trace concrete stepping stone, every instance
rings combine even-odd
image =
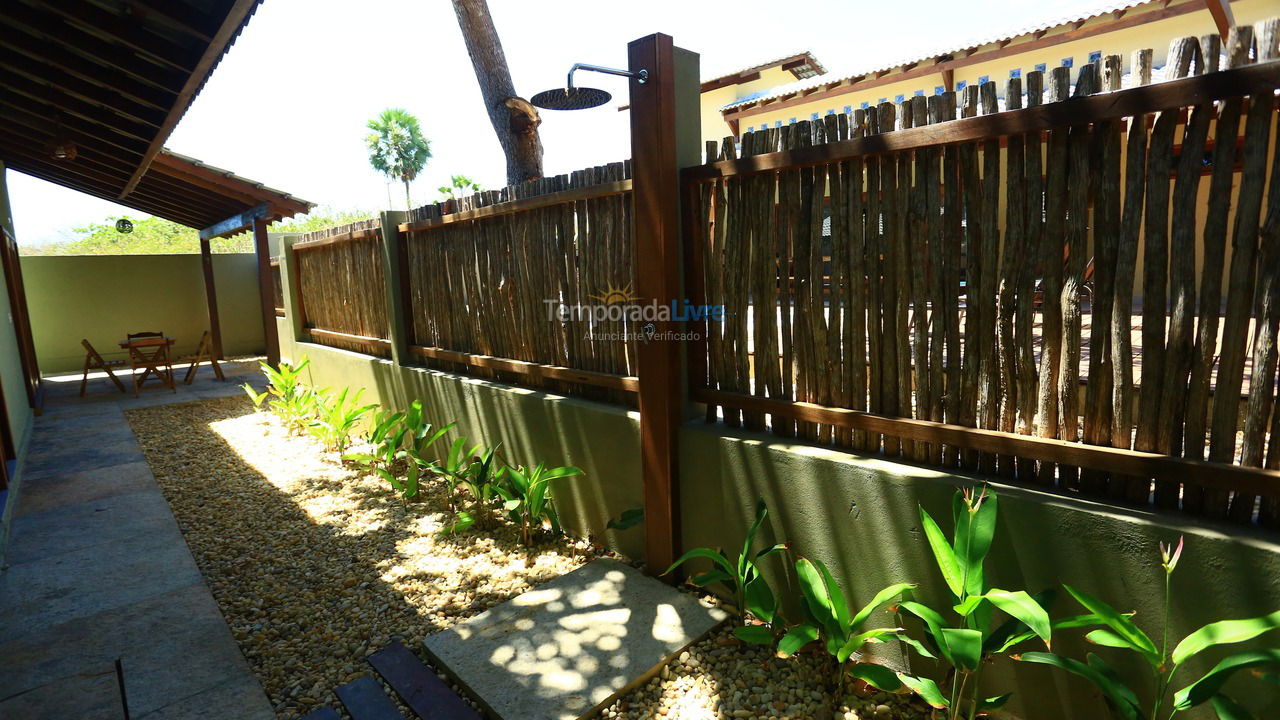
[[[727,617],[724,611],[703,606],[695,596],[677,590],[625,564],[601,558],[424,640],[427,651],[435,665],[455,678],[492,715],[505,720],[578,720],[604,707],[626,691],[648,680],[671,658],[713,629]]]

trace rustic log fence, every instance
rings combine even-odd
[[[386,275],[382,233],[379,220],[372,219],[305,234],[292,245],[296,260],[300,297],[299,302],[304,330],[312,341],[336,347],[383,356],[390,355],[390,333],[386,303]]]
[[[1177,40],[1159,82],[1152,84],[1151,50],[1133,54],[1129,87],[1121,89],[1122,58],[1110,55],[1073,73],[1066,67],[1010,80],[1001,109],[994,83],[755,132],[708,146],[706,163],[681,172],[685,290],[691,305],[722,306],[723,320],[688,322],[687,398],[676,382],[663,391],[706,406],[708,421],[939,467],[984,473],[1055,491],[1280,527],[1280,413],[1275,413],[1280,320],[1280,172],[1276,91],[1280,84],[1280,22],[1234,29],[1224,49],[1214,38]],[[388,218],[310,234],[294,245],[305,328],[313,340],[479,377],[626,404],[635,402],[646,321],[595,309],[639,305],[636,257],[673,257],[670,241],[634,237],[630,163],[620,163],[418,208],[388,226]],[[403,314],[403,329],[389,327],[388,308]]]
[[[704,323],[705,337],[690,348],[692,399],[706,403],[711,421],[932,465],[998,474],[1014,482],[1280,527],[1280,430],[1280,413],[1274,413],[1280,288],[1280,144],[1274,141],[1280,51],[1276,21],[1233,29],[1223,56],[1217,38],[1182,38],[1171,45],[1164,82],[1151,84],[1151,51],[1132,57],[1133,87],[1122,90],[1119,55],[1080,68],[1073,87],[1067,67],[1010,79],[1001,112],[994,83],[779,127],[707,144],[707,164],[684,170],[684,207],[696,258],[686,281],[695,302],[725,305],[725,323]]]
[[[410,352],[428,366],[627,403],[636,388],[634,335],[638,325],[620,313],[631,300],[633,247],[629,163],[617,163],[417,208],[399,229],[404,236],[401,263],[405,278]]]

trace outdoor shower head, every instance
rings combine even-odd
[[[635,78],[638,83],[644,84],[648,78],[648,70],[633,71],[616,69],[582,63],[575,63],[568,72],[566,88],[543,91],[533,96],[530,101],[534,106],[551,110],[576,110],[592,108],[605,104],[612,98],[611,94],[604,90],[586,87],[574,87],[573,76],[578,69],[614,75]]]
[[[592,108],[605,104],[612,98],[611,94],[605,90],[585,87],[567,87],[569,88],[546,90],[535,95],[529,100],[532,104],[540,108],[552,110],[576,110]]]

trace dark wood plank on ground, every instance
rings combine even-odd
[[[364,675],[338,687],[334,691],[353,720],[404,720],[404,717],[391,699],[386,695],[381,686],[372,676]]]
[[[461,698],[438,676],[401,643],[393,642],[385,648],[370,655],[367,660],[412,711],[425,720],[478,720],[479,714]]]

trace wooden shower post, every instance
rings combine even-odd
[[[648,70],[647,82],[629,78],[632,150],[636,292],[641,299],[668,305],[683,298],[683,290],[679,168],[698,163],[699,124],[698,101],[698,55],[675,47],[670,36],[656,33],[628,44],[629,70]],[[683,343],[669,336],[682,329],[679,322],[665,321],[644,328],[638,345],[637,372],[639,378],[640,440],[644,502],[646,567],[651,574],[659,574],[671,564],[680,549],[678,434],[687,413],[687,391]]]

